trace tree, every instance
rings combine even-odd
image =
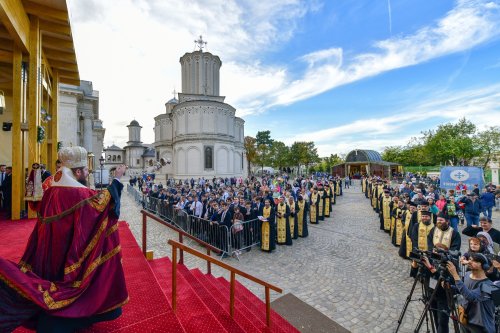
[[[250,178],[251,169],[251,165],[257,162],[257,154],[256,143],[256,139],[250,136],[245,136],[244,141],[244,145],[246,152],[246,156],[248,167],[248,175]]]
[[[270,163],[269,162],[269,152],[273,141],[271,138],[269,129],[265,131],[261,131],[257,132],[256,138],[257,152],[257,162],[262,168],[262,172],[265,165]]]
[[[477,156],[478,152],[476,148],[474,136],[476,131],[476,126],[465,118],[461,118],[457,124],[450,123],[438,126],[438,130],[423,132],[423,138],[426,152],[429,156],[433,156],[434,163],[456,165],[460,164],[467,165],[471,159]]]
[[[500,127],[496,126],[494,127],[490,127],[486,130],[478,133],[476,138],[477,150],[480,152],[479,161],[483,166],[484,170],[488,165],[491,160],[494,153],[500,151]]]
[[[283,142],[279,141],[272,141],[269,151],[269,159],[272,166],[279,169],[289,165],[289,160],[290,148],[286,146]]]
[[[303,165],[303,157],[306,154],[304,142],[294,142],[290,148],[290,164],[292,165],[296,165],[297,167],[297,174],[301,173],[300,172],[300,167],[302,163]]]
[[[315,146],[314,142],[305,142],[304,145],[305,153],[303,156],[303,163],[306,167],[306,172],[307,170],[309,165],[313,163],[315,163],[319,161],[319,157],[317,152],[317,148]]]

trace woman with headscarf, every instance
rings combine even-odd
[[[486,232],[482,231],[477,233],[476,237],[480,238],[485,244],[486,251],[492,254],[495,254],[499,252],[498,244],[496,244],[493,242],[491,236]]]

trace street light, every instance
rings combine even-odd
[[[90,188],[90,176],[93,172],[94,166],[94,160],[95,156],[92,152],[88,152],[87,156],[88,170],[89,170],[88,179],[89,184],[88,185]]]
[[[100,171],[100,185],[102,191],[102,183],[103,171],[105,160],[105,158],[103,154],[102,153],[100,159],[99,157]]]

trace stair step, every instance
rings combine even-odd
[[[256,329],[249,331],[245,330],[241,327],[237,321],[231,318],[227,308],[223,308],[222,304],[220,304],[220,300],[216,298],[213,294],[209,292],[206,288],[192,273],[189,269],[185,266],[180,265],[178,271],[186,280],[197,293],[197,294],[207,307],[228,332],[233,333],[237,333],[252,332]]]
[[[219,290],[213,286],[206,275],[198,269],[193,269],[191,273],[207,291],[216,299],[218,303],[225,312],[229,313],[229,300],[222,296]],[[259,332],[265,329],[266,327],[257,321],[256,318],[253,318],[248,311],[241,311],[241,307],[237,307],[235,303],[234,314],[234,320],[243,328],[245,332]]]
[[[244,304],[250,311],[256,315],[258,319],[263,321],[265,323],[266,318],[265,316],[266,310],[266,306],[264,302],[244,286],[236,280],[235,289],[239,298],[244,300]],[[296,328],[287,321],[277,313],[271,309],[271,325],[274,331],[275,328],[278,327],[285,332],[299,332]],[[220,286],[229,294],[230,284],[227,280],[222,277],[217,278],[213,277],[213,280],[220,282]]]
[[[260,299],[251,301],[244,297],[243,293],[236,289],[235,298],[235,308],[245,314],[253,320],[253,324],[259,326],[259,331],[264,332],[282,333],[297,332],[295,329],[291,330],[287,330],[282,328],[272,315],[271,328],[267,327],[266,320],[265,303],[261,310],[250,302],[257,302],[263,304],[263,303]],[[205,275],[212,287],[218,290],[220,297],[229,302],[229,283],[225,280],[220,281],[211,275]]]
[[[199,333],[228,332],[198,296],[196,292],[191,287],[182,274],[177,274],[177,310],[176,314],[186,332]],[[167,258],[162,258],[149,262],[160,285],[164,291],[170,304],[171,304],[171,261]],[[182,264],[177,267],[181,268]]]

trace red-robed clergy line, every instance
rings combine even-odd
[[[117,230],[117,218],[112,211],[113,204],[109,191],[98,192],[82,187],[50,187],[44,194],[40,207],[38,220],[30,237],[24,254],[19,264],[0,258],[0,279],[24,297],[30,300],[52,315],[63,317],[86,317],[112,310],[126,303],[128,299],[121,259],[119,236]]]

